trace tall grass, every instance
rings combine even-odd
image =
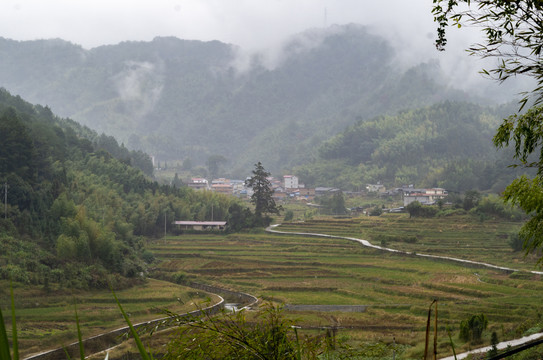
[[[8,341],[6,327],[5,329],[3,314],[0,308],[0,358],[8,360],[19,360],[18,345],[17,330],[16,323],[15,310],[13,288],[11,281],[10,282],[11,309],[12,323],[12,328],[13,350],[13,357],[11,356],[9,343]]]
[[[19,360],[18,343],[15,309],[15,303],[12,283],[10,282],[11,311],[12,321],[12,341],[13,339],[12,354],[10,351],[10,346],[2,312],[0,307],[0,359],[5,360]],[[111,291],[115,300],[125,320],[136,343],[142,360],[154,360],[150,352],[147,351],[136,330],[133,326],[116,295],[112,289]],[[74,300],[76,326],[77,330],[80,359],[85,360],[85,353],[84,346],[78,313],[77,310],[77,306]],[[64,349],[68,359],[71,359],[66,349]],[[105,360],[108,360],[109,354],[106,354]]]

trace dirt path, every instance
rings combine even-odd
[[[296,235],[310,236],[341,239],[344,239],[357,242],[364,246],[384,251],[409,255],[414,255],[426,258],[451,261],[499,270],[509,272],[523,271],[534,274],[543,275],[543,272],[539,271],[534,271],[520,270],[486,263],[462,259],[444,256],[440,256],[428,254],[412,253],[379,246],[371,244],[369,241],[356,238],[314,233],[292,232],[285,232],[276,230],[274,229],[282,224],[277,224],[266,228],[267,232],[279,234]],[[504,349],[510,346],[516,346],[521,345],[539,338],[543,337],[543,333],[538,333],[518,339],[502,342],[497,345],[497,349]],[[469,354],[486,352],[491,349],[491,346],[487,346],[457,355],[457,360],[466,358]],[[449,356],[440,360],[454,360],[454,356]]]
[[[543,276],[543,271],[532,271],[515,269],[491,264],[469,260],[444,256],[433,255],[429,254],[415,253],[388,248],[372,244],[367,240],[360,239],[356,238],[322,234],[314,233],[292,232],[285,232],[276,230],[274,229],[282,224],[276,224],[265,229],[271,233],[284,234],[297,235],[321,237],[344,239],[357,242],[364,246],[384,251],[409,255],[414,255],[427,258],[442,260],[452,261],[456,262],[499,270],[507,272],[515,272],[522,271]]]

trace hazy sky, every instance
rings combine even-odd
[[[432,0],[201,0],[0,0],[0,37],[21,40],[60,38],[81,45],[87,49],[106,44],[114,44],[128,40],[139,40],[148,41],[157,36],[173,36],[184,39],[215,40],[239,45],[246,51],[265,51],[273,53],[287,37],[310,28],[321,28],[336,24],[356,23],[366,25],[373,31],[384,35],[396,49],[399,61],[409,66],[433,58],[439,59],[442,67],[452,78],[463,78],[456,87],[474,87],[470,82],[482,80],[477,73],[482,65],[476,58],[470,57],[462,50],[474,42],[476,32],[465,28],[449,32],[449,45],[446,53],[439,53],[434,49],[435,26],[431,12]]]
[[[126,40],[150,40],[156,36],[174,36],[185,39],[216,40],[237,44],[245,48],[256,49],[272,46],[292,34],[314,27],[322,27],[335,24],[358,23],[373,26],[402,42],[431,50],[435,27],[430,11],[432,4],[431,0],[273,0],[107,0],[1,0],[0,5],[0,36],[18,40],[50,38],[62,38],[89,48],[105,44],[113,44]]]

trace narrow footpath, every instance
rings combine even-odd
[[[296,235],[343,239],[357,242],[367,247],[384,251],[402,254],[411,255],[440,260],[452,261],[456,262],[499,270],[507,272],[515,272],[522,271],[534,274],[543,275],[543,271],[534,271],[520,270],[486,263],[462,259],[444,256],[440,256],[428,254],[412,253],[395,249],[379,246],[372,244],[367,240],[360,239],[356,238],[314,233],[294,232],[287,232],[275,230],[275,229],[282,224],[274,224],[265,229],[268,232],[277,234]],[[517,339],[502,342],[497,345],[498,350],[504,349],[510,346],[518,346],[543,337],[543,332]],[[470,354],[482,353],[490,350],[491,346],[480,348],[456,355],[456,359],[460,360],[465,358]],[[440,360],[455,360],[454,356],[448,356],[450,357],[443,358]]]

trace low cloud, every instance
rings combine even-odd
[[[153,110],[160,98],[162,93],[164,81],[162,67],[163,66],[148,62],[143,62],[129,61],[125,63],[125,68],[113,78],[118,95],[130,111],[131,115],[137,118],[142,118]]]

